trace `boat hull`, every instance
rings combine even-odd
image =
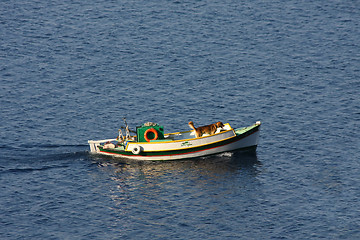
[[[239,131],[232,129],[209,136],[197,138],[194,138],[171,141],[142,143],[136,142],[131,142],[127,143],[125,148],[121,149],[113,148],[106,148],[98,143],[101,141],[89,141],[91,152],[106,155],[131,159],[138,160],[148,160],[152,161],[165,160],[176,160],[200,157],[226,152],[244,149],[255,149],[258,144],[260,126],[260,122],[249,127],[244,128]],[[141,151],[135,151],[139,149]]]

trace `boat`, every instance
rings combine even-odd
[[[211,135],[207,134],[197,137],[194,130],[171,133],[164,133],[164,127],[155,123],[148,122],[136,128],[136,131],[130,131],[125,119],[126,136],[124,137],[120,128],[117,138],[100,140],[89,140],[90,149],[90,153],[97,154],[106,155],[136,160],[148,160],[152,161],[165,160],[177,160],[200,157],[239,150],[255,150],[258,144],[261,122],[259,121],[249,127],[232,128],[229,123],[225,123],[223,127],[217,129],[215,133]],[[131,133],[136,133],[136,135],[131,136]]]

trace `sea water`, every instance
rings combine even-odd
[[[0,4],[0,189],[0,239],[360,239],[360,153],[359,149],[360,95],[360,6],[358,1],[319,0],[301,1],[252,1],[218,0],[98,1],[50,1],[2,0]],[[199,126],[219,121],[228,122],[234,127],[248,126],[258,121],[262,122],[259,146],[255,152],[226,153],[208,157],[174,162],[144,163],[91,155],[86,140],[114,138],[122,124],[125,116],[131,129],[149,121],[163,125],[166,132],[189,130],[187,123],[192,121]]]

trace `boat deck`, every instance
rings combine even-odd
[[[165,139],[163,140],[154,140],[154,142],[157,141],[170,141],[175,140],[173,141],[180,140],[184,140],[189,139],[196,138],[195,132],[192,130],[188,130],[190,131],[172,133],[164,134]],[[218,130],[214,133],[216,134],[221,132],[222,131],[226,130],[230,130],[232,129],[229,123],[224,124],[224,129],[216,129]],[[205,134],[201,136],[203,137],[210,136],[209,134]],[[151,142],[153,142],[152,140]]]

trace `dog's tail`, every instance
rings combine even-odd
[[[188,124],[190,128],[191,128],[196,131],[196,127],[195,129],[194,124],[191,120]]]

